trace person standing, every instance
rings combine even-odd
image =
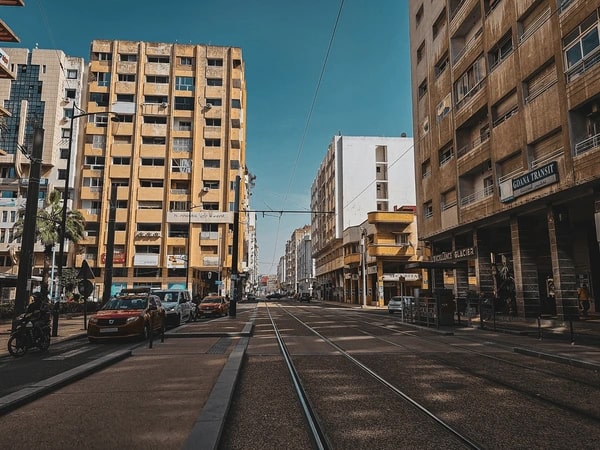
[[[590,295],[586,284],[584,283],[578,290],[578,300],[584,317],[587,317],[590,306]]]

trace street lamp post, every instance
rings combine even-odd
[[[361,231],[361,263],[362,281],[363,307],[366,307],[367,294],[366,291],[367,284],[366,283],[366,229],[362,228]]]
[[[86,112],[82,110],[73,103],[73,113],[74,113],[76,108],[82,114],[73,114],[70,119],[71,119],[69,131],[69,141],[66,160],[65,183],[63,193],[63,201],[60,228],[58,262],[57,273],[59,288],[57,291],[57,298],[53,310],[52,337],[58,336],[58,326],[60,298],[63,290],[62,279],[64,263],[64,251],[66,235],[67,207],[69,196],[69,182],[71,166],[72,149],[74,128],[74,121],[79,118],[97,114],[116,114],[113,112]]]

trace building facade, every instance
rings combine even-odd
[[[345,262],[344,243],[344,231],[349,228],[359,226],[366,221],[369,213],[375,211],[379,212],[392,211],[402,205],[415,205],[413,154],[412,149],[413,139],[404,137],[378,137],[344,136],[338,135],[333,138],[321,163],[311,188],[311,235],[312,255],[315,260],[315,278],[320,297],[327,300],[352,302],[351,295],[348,291],[346,279],[348,269]],[[380,300],[373,289],[367,302],[377,302]],[[376,287],[377,279],[372,284],[372,289]]]
[[[11,266],[18,257],[20,243],[13,240],[13,227],[18,216],[18,210],[26,206],[30,161],[27,156],[32,151],[34,129],[40,127],[44,129],[38,208],[44,207],[48,193],[54,190],[65,191],[67,157],[70,141],[70,121],[73,114],[73,103],[79,101],[84,95],[85,64],[82,58],[66,56],[61,50],[10,48],[3,51],[10,57],[9,71],[15,79],[0,79],[0,97],[3,101],[3,107],[10,113],[5,117],[0,139],[0,148],[4,151],[0,158],[0,176],[1,184],[0,215],[2,219],[0,227],[0,269],[4,273],[16,273],[17,265]],[[32,276],[39,276],[44,263],[44,247],[39,243],[35,243]],[[76,154],[79,127],[74,123],[72,142],[73,154]],[[71,171],[68,185],[72,191],[76,174]],[[73,248],[67,244],[64,249],[67,253]],[[67,208],[73,208],[73,202],[69,201]],[[53,285],[49,288],[52,295]],[[71,191],[69,198],[74,198]]]
[[[247,256],[244,238],[245,226],[233,229],[235,213],[239,214],[239,224],[245,224],[246,184],[245,102],[246,96],[243,59],[241,48],[204,45],[97,40],[91,43],[88,92],[83,109],[93,113],[85,125],[84,144],[77,167],[80,174],[80,209],[87,222],[87,234],[77,265],[84,259],[101,274],[104,269],[109,245],[107,241],[110,205],[115,208],[112,286],[113,293],[126,286],[150,286],[166,288],[188,288],[195,297],[218,291],[225,293],[231,289],[232,247],[237,232],[239,261],[236,273],[242,273]]]
[[[306,225],[293,231],[290,239],[286,242],[285,251],[285,278],[282,282],[282,288],[291,294],[300,292],[301,283],[305,284],[309,283],[313,273],[311,270],[311,260],[306,258],[306,242],[310,243],[310,235],[311,229],[310,225]],[[308,254],[310,256],[310,250]]]
[[[600,292],[600,170],[600,13],[597,2],[554,0],[451,0],[436,2],[410,0],[411,65],[419,237],[431,250],[433,261],[454,266],[450,269],[434,271],[432,282],[435,288],[450,288],[461,298],[469,289],[505,300],[511,313],[530,318],[545,313],[565,318],[577,317],[577,288],[587,283],[593,292]]]

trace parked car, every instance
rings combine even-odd
[[[391,314],[398,312],[406,311],[413,308],[415,304],[415,297],[411,296],[394,296],[389,299],[388,305],[388,312]]]
[[[198,306],[198,313],[199,317],[214,316],[223,316],[228,315],[229,311],[229,303],[225,297],[221,296],[207,296],[202,300]]]
[[[174,327],[178,326],[183,322],[189,322],[195,319],[195,306],[192,302],[190,293],[186,290],[180,289],[168,289],[164,290],[156,290],[152,291],[152,294],[157,295],[160,299],[166,313],[166,327]]]
[[[310,302],[311,298],[312,298],[310,293],[306,292],[302,292],[304,293],[300,293],[298,300],[301,302]]]
[[[271,293],[266,296],[267,299],[281,299],[283,296],[283,294],[275,292],[276,293]]]
[[[118,295],[109,300],[104,306],[89,318],[87,328],[87,335],[90,342],[120,338],[137,337],[147,339],[152,329],[156,334],[165,330],[165,311],[161,304],[160,298],[152,293],[149,288],[133,288],[125,289]]]

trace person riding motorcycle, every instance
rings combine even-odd
[[[30,316],[34,326],[34,335],[36,339],[42,336],[43,330],[42,331],[43,326],[49,322],[50,318],[50,311],[47,303],[40,292],[36,292],[32,294],[32,302],[28,306],[26,310],[27,315]]]

